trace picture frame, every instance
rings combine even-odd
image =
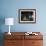
[[[36,9],[19,9],[19,23],[36,23]]]

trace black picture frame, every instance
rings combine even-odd
[[[36,23],[36,9],[19,9],[19,15],[18,13],[19,17],[19,23]]]

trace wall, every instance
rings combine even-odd
[[[0,18],[4,20],[4,18],[11,17],[13,17],[15,19],[15,23],[14,26],[11,26],[11,31],[14,32],[15,31],[16,32],[21,31],[19,32],[31,31],[29,32],[33,31],[32,32],[38,31],[39,33],[39,31],[43,33],[45,36],[46,34],[46,1],[44,0],[40,1],[42,0],[0,0]],[[18,21],[18,9],[23,9],[21,8],[25,9],[24,8],[28,9],[32,9],[35,8],[36,10],[36,24],[19,24]],[[8,25],[7,27],[4,23],[2,24],[1,22],[0,27],[0,32],[8,32]],[[46,42],[44,40],[45,44],[44,44],[45,46]],[[46,40],[46,39],[45,38],[45,40]]]
[[[45,7],[46,2],[45,1],[35,0],[1,0],[1,15],[0,16],[5,17],[5,18],[8,17],[13,17],[15,19],[15,23],[13,27],[12,26],[11,31],[39,31],[43,32],[46,31],[46,27],[45,29],[46,25],[45,27],[46,21],[45,22],[46,17],[45,14],[46,16],[46,5]],[[25,9],[24,8],[28,9],[26,8],[31,9],[31,8],[34,9],[32,8],[36,9],[36,24],[19,24],[18,21],[18,9],[23,9],[21,8]],[[9,28],[5,25],[3,25],[1,30],[3,31],[1,32],[9,31],[7,29]],[[7,27],[7,28],[6,29],[6,27]],[[13,28],[14,28],[14,29],[13,30]]]

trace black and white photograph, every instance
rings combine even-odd
[[[36,23],[36,9],[19,9],[19,23]]]

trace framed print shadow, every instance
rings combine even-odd
[[[36,23],[36,9],[19,9],[19,23]]]

